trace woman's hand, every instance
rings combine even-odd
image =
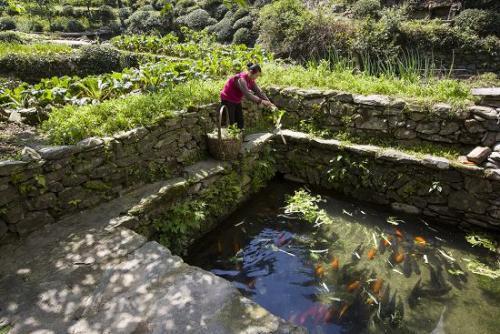
[[[274,104],[267,100],[262,100],[262,105],[263,105],[269,108],[275,108]]]

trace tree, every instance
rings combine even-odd
[[[26,2],[26,7],[33,7],[33,6],[37,7],[40,13],[46,18],[49,23],[49,25],[52,25],[52,19],[55,14],[55,5],[59,3],[57,0],[24,0],[25,4]]]

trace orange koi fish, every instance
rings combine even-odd
[[[397,228],[395,228],[395,233],[398,238],[399,239],[403,239],[403,235],[401,231]]]
[[[347,291],[351,293],[358,289],[360,286],[360,281],[355,281],[351,283],[347,286]]]
[[[372,248],[368,251],[367,256],[369,260],[375,259],[373,258],[375,257],[377,253],[377,249],[373,248]]]
[[[422,237],[418,236],[416,237],[415,238],[415,243],[416,243],[420,246],[425,246],[426,244],[426,240]]]
[[[318,277],[320,277],[324,276],[325,272],[325,271],[324,267],[320,264],[316,266],[315,271],[315,272]]]
[[[339,320],[340,320],[343,315],[345,314],[349,307],[349,305],[348,304],[344,304],[340,310],[339,314],[339,318],[338,316]]]
[[[392,240],[392,236],[388,236],[387,238],[383,238],[383,243],[385,247],[386,245],[386,247],[390,245],[390,243]]]
[[[374,294],[379,294],[383,285],[383,279],[379,278],[372,283],[371,289]]]
[[[334,257],[331,262],[330,265],[333,270],[338,270],[339,266],[339,262],[338,258]]]
[[[403,261],[405,257],[406,256],[402,253],[398,251],[399,252],[395,253],[393,258],[395,263],[399,263],[403,262]]]

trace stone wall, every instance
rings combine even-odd
[[[491,144],[494,138],[500,140],[500,126],[498,122],[500,115],[500,110],[489,107],[471,106],[462,110],[454,110],[449,104],[439,103],[428,107],[385,96],[377,95],[367,96],[329,90],[309,90],[288,88],[270,87],[267,92],[274,103],[288,112],[284,119],[284,127],[297,127],[301,121],[313,120],[318,129],[327,130],[334,133],[340,131],[348,131],[355,134],[369,135],[405,141],[424,141],[438,143],[473,146],[483,144]]]
[[[130,188],[139,184],[178,176],[183,173],[183,168],[207,156],[206,133],[214,129],[217,105],[212,104],[198,107],[191,107],[186,111],[179,112],[172,118],[168,118],[151,127],[140,127],[124,132],[118,133],[111,137],[100,138],[94,137],[83,140],[75,145],[46,147],[37,151],[30,148],[25,148],[19,161],[0,161],[0,243],[18,235],[22,236],[56,220],[63,215],[93,207],[99,203],[119,196]],[[245,116],[247,124],[251,126],[258,121],[258,116],[248,112]]]
[[[459,149],[464,154],[468,153],[473,147],[478,146],[493,148],[500,144],[500,108],[474,105],[461,110],[454,110],[449,104],[439,103],[428,107],[385,96],[377,95],[367,96],[329,90],[310,90],[290,88],[269,87],[267,91],[268,96],[278,107],[287,111],[282,122],[284,128],[298,129],[304,132],[308,127],[320,132],[324,132],[329,136],[334,136],[340,133],[345,133],[359,137],[365,140],[386,140],[393,144],[434,143],[453,147]],[[500,168],[500,161],[492,160],[485,167],[494,168]],[[252,112],[258,107],[246,104],[245,109]]]
[[[451,162],[443,158],[432,157],[418,158],[394,150],[390,150],[368,145],[347,145],[335,140],[328,140],[313,138],[305,134],[286,130],[282,132],[288,145],[276,138],[275,147],[278,151],[279,170],[291,179],[298,180],[329,189],[333,189],[358,199],[385,205],[391,205],[393,209],[433,217],[440,223],[480,226],[491,229],[500,230],[500,169],[488,169]]]
[[[122,191],[135,184],[161,177],[178,174],[182,167],[191,164],[205,154],[206,143],[204,137],[206,122],[198,113],[181,113],[173,119],[166,119],[158,125],[150,128],[141,127],[106,138],[89,138],[71,146],[46,147],[38,151],[26,148],[23,152],[23,161],[0,161],[0,238],[8,231],[23,235],[53,221],[62,215],[91,207],[102,201],[119,196]]]

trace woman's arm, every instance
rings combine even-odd
[[[249,90],[247,85],[244,79],[240,78],[239,78],[237,82],[239,88],[246,98],[256,103],[261,103],[262,99]]]
[[[260,88],[257,84],[254,84],[253,90],[254,90],[256,95],[259,97],[264,100],[270,101],[268,97],[266,95]]]

